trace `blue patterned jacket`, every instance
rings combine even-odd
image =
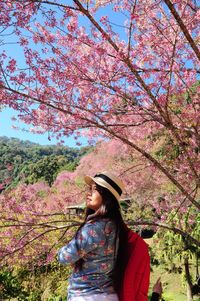
[[[118,244],[118,238],[116,241],[116,226],[112,220],[104,218],[94,221],[89,221],[79,230],[77,239],[73,238],[68,244],[60,249],[58,253],[58,259],[60,263],[67,264],[74,264],[78,259],[83,258],[84,262],[81,270],[76,270],[75,268],[69,280],[68,295],[68,301],[73,296],[81,296],[93,294],[108,293],[115,293],[112,279],[114,264],[117,252]]]

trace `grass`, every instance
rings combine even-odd
[[[150,291],[152,291],[152,289],[153,285],[160,276],[163,287],[163,298],[167,301],[186,301],[187,299],[186,292],[186,288],[183,288],[181,284],[181,275],[177,274],[170,273],[170,274],[165,271],[162,267],[158,266],[159,267],[153,267],[153,271],[151,272],[150,285]]]
[[[184,288],[181,282],[181,275],[179,274],[169,273],[165,271],[162,267],[158,266],[157,267],[153,267],[153,271],[151,272],[150,281],[150,287],[149,292],[151,292],[154,284],[159,277],[161,277],[161,281],[163,285],[163,294],[162,296],[165,301],[187,301],[186,288],[185,286]],[[194,301],[200,301],[200,296],[194,296]]]
[[[150,277],[150,285],[149,292],[152,292],[152,288],[158,278],[161,277],[161,281],[163,286],[163,294],[162,296],[165,301],[187,301],[187,291],[186,287],[183,286],[181,278],[181,274],[170,273],[165,270],[162,266],[152,266],[152,269]],[[194,301],[200,301],[200,296],[194,296]],[[145,241],[150,245],[152,244],[152,239],[149,239]]]

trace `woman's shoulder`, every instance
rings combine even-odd
[[[99,218],[95,218],[87,221],[86,224],[98,224],[96,225],[100,224],[102,224],[113,223],[114,225],[114,221],[113,221],[109,218],[105,217],[101,217]]]
[[[87,221],[81,230],[81,232],[82,236],[89,237],[89,239],[95,239],[96,241],[97,237],[99,240],[104,240],[108,235],[111,239],[111,235],[114,235],[116,228],[116,227],[113,221],[109,219],[101,218],[102,219],[98,219]]]
[[[108,218],[97,218],[99,219],[90,220],[84,225],[87,227],[101,228],[105,229],[106,228],[113,228],[111,229],[115,228],[115,222]]]

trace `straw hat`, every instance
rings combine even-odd
[[[86,175],[84,178],[86,184],[90,185],[94,182],[103,187],[108,189],[115,197],[118,201],[124,189],[124,185],[122,181],[117,177],[110,172],[108,171],[104,171],[98,174],[97,174],[93,177]]]

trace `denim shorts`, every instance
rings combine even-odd
[[[81,296],[71,297],[69,301],[119,301],[117,294],[108,294],[104,293],[102,294],[94,294],[86,296]]]

